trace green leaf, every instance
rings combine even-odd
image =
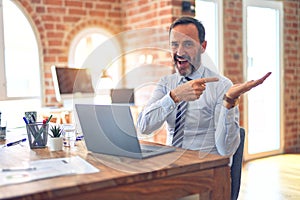
[[[60,137],[62,133],[63,129],[58,125],[55,125],[51,126],[50,130],[52,134],[48,134],[52,137]]]

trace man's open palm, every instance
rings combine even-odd
[[[261,78],[257,80],[254,80],[248,81],[244,83],[239,84],[235,84],[227,91],[226,95],[230,98],[234,99],[238,98],[238,97],[246,92],[247,92],[253,88],[263,83],[271,74],[271,72],[269,72]]]

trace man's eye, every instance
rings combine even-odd
[[[171,43],[171,46],[174,48],[178,48],[179,44],[178,46],[178,43]]]
[[[188,48],[193,46],[193,43],[191,42],[187,42],[183,44],[185,45],[184,46]]]

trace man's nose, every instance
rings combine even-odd
[[[179,45],[177,51],[177,55],[180,56],[184,55],[185,53],[185,49],[183,45]]]

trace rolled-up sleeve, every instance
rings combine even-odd
[[[240,142],[239,125],[239,114],[238,107],[235,107],[231,109],[227,109],[226,107],[222,106],[220,111],[220,115],[219,115],[215,136],[216,146],[218,151],[220,155],[224,155],[230,156],[234,154]]]
[[[225,79],[220,86],[216,89],[218,94],[218,99],[217,104],[215,108],[215,113],[214,115],[216,131],[215,132],[215,141],[217,150],[220,155],[228,156],[232,156],[235,152],[240,142],[240,138],[239,129],[240,131],[239,122],[239,110],[238,106],[234,107],[235,108],[227,109],[223,104],[223,96],[233,84],[229,79]]]

